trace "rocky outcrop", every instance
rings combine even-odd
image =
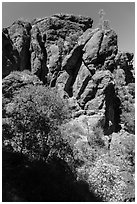
[[[31,23],[20,21],[14,22],[7,30],[9,34],[3,32],[3,76],[5,76],[13,70],[22,70],[27,69],[37,76],[43,83],[56,88],[62,98],[66,98],[71,108],[74,109],[74,115],[80,115],[88,111],[94,112],[103,111],[105,116],[105,124],[104,128],[107,134],[112,131],[117,131],[121,128],[119,127],[121,110],[120,109],[121,103],[117,92],[116,87],[121,85],[125,86],[130,83],[134,83],[134,77],[132,61],[133,61],[133,54],[126,52],[118,52],[117,35],[113,29],[103,27],[93,29],[92,26],[93,20],[88,17],[77,16],[65,14],[57,14],[50,17],[46,17],[41,19],[34,19]]]
[[[31,70],[30,58],[30,54],[29,50],[30,44],[30,36],[31,24],[29,22],[17,21],[10,26],[8,30],[9,30],[9,34],[12,41],[14,45],[18,52],[19,58],[19,69],[17,70],[23,71],[25,69]]]
[[[91,72],[87,68],[84,64],[83,62],[82,64],[79,71],[77,76],[76,79],[76,80],[73,87],[73,93],[75,98],[79,99],[85,90],[85,87],[86,89],[88,83],[92,76]]]
[[[94,34],[86,44],[84,48],[84,52],[83,59],[86,65],[88,66],[90,64],[96,64],[98,59],[98,53],[102,40],[103,36],[103,32],[104,31],[100,30],[94,33]]]
[[[18,70],[19,68],[19,57],[17,49],[15,48],[11,39],[10,38],[9,34],[8,29],[3,29],[2,34],[2,77],[4,77],[8,75],[11,71]]]
[[[86,31],[87,29],[92,27],[93,21],[90,17],[76,16],[68,14],[56,14],[50,17],[46,17],[41,19],[36,19],[32,21],[32,25],[37,25],[42,33],[46,31],[47,33],[47,40],[50,41],[55,41],[59,39],[57,38],[61,38],[65,40],[70,34],[71,33],[77,33],[78,35],[79,36],[81,32]]]
[[[48,73],[47,62],[47,52],[45,46],[46,39],[44,39],[45,37],[45,35],[41,36],[41,34],[38,27],[36,26],[34,26],[31,31],[31,37],[30,48],[29,50],[31,54],[31,72],[39,77],[40,80],[43,81],[44,84],[46,84],[46,77]]]
[[[80,72],[83,72],[82,68],[84,63],[85,69],[88,69],[89,75],[89,76],[93,76],[95,74],[96,70],[101,69],[105,70],[106,69],[110,70],[111,72],[113,71],[115,67],[115,63],[114,59],[117,53],[117,37],[116,33],[112,30],[107,30],[93,29],[89,28],[91,29],[87,29],[79,39],[77,44],[70,53],[70,54],[65,57],[62,63],[62,69],[66,71],[69,75],[70,76],[68,81],[67,82],[67,89],[64,90],[68,93],[69,93],[69,89],[71,90],[69,96],[71,96],[75,95],[75,86],[76,88],[75,81],[77,85],[77,83],[78,79],[81,74]],[[81,86],[80,90],[80,93],[75,97],[79,98],[79,96],[84,90],[85,84],[93,84],[91,85],[95,91],[95,85],[90,81],[92,77],[87,77]],[[91,91],[92,88],[87,88]],[[82,63],[83,60],[83,65]],[[93,94],[92,92],[91,95]]]
[[[39,78],[28,71],[24,70],[26,71],[21,72],[15,71],[10,74],[4,78],[2,82],[2,86],[3,96],[6,98],[10,99],[11,95],[12,97],[14,92],[18,90],[18,89],[22,87],[27,86],[30,84],[35,85],[40,85],[43,83],[38,79]]]
[[[58,72],[61,68],[61,63],[67,52],[68,54],[72,48],[76,45],[78,38],[87,29],[92,27],[93,20],[89,17],[76,16],[67,14],[57,14],[50,17],[46,17],[41,19],[34,19],[31,23],[24,21],[19,20],[14,22],[7,30],[9,34],[7,39],[6,38],[3,32],[3,76],[9,75],[10,71],[17,70],[21,71],[25,69],[31,70],[34,73],[46,84],[46,76],[48,71],[46,65],[49,65],[49,67],[52,71],[53,76],[50,77],[52,82],[51,81],[51,86],[55,85],[58,74]],[[52,46],[57,45],[59,50],[56,56]],[[39,38],[40,42],[36,39],[37,33],[37,28],[39,31]],[[7,45],[7,40],[10,39],[7,53],[6,53]],[[11,52],[10,57],[6,54]],[[33,44],[37,44],[36,48]],[[31,51],[33,47],[35,51]],[[47,52],[49,57],[47,59]],[[14,62],[15,59],[18,62]]]

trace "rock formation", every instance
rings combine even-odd
[[[121,112],[120,109],[121,103],[116,89],[118,77],[122,76],[123,83],[125,86],[130,83],[134,83],[133,68],[132,62],[133,58],[133,54],[127,52],[123,53],[118,51],[117,38],[115,31],[108,27],[92,28],[93,20],[88,17],[77,16],[65,14],[57,14],[50,17],[46,17],[41,19],[34,19],[31,23],[27,22],[19,21],[14,22],[8,29],[3,30],[3,77],[7,76],[11,71],[16,70],[22,71],[26,69],[30,70],[34,74],[45,84],[49,85],[56,88],[62,98],[67,98],[69,104],[78,110],[95,111],[95,112],[102,111],[105,116],[105,122],[104,129],[108,132],[118,131],[120,128],[120,116]]]
[[[7,76],[10,72],[14,70],[18,70],[19,68],[19,55],[17,50],[14,46],[12,40],[10,38],[8,31],[8,29],[3,29],[2,34],[2,77],[3,77]]]
[[[44,85],[46,82],[46,77],[48,73],[48,69],[46,64],[47,60],[47,52],[45,46],[45,42],[46,38],[44,34],[43,38],[44,36],[44,42],[43,40],[38,27],[36,26],[34,26],[31,31],[31,37],[30,48],[29,50],[31,54],[31,71],[32,73],[37,75],[41,81],[43,81]]]

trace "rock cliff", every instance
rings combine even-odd
[[[35,19],[31,22],[19,21],[14,22],[11,26],[3,30],[2,34],[3,46],[3,65],[2,69],[3,77],[7,76],[10,72],[15,70],[22,71],[26,69],[31,71],[34,74],[45,84],[51,87],[56,87],[57,90],[62,98],[66,98],[65,100],[75,103],[75,111],[84,110],[89,110],[97,112],[101,110],[105,115],[105,126],[108,130],[110,126],[113,126],[112,130],[117,132],[120,128],[121,101],[119,98],[117,84],[120,73],[122,73],[124,86],[134,82],[133,67],[132,62],[133,58],[133,54],[128,52],[121,53],[118,49],[117,34],[111,28],[92,28],[93,20],[89,17],[76,16],[67,14],[57,14],[52,16],[39,19]]]

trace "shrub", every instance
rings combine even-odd
[[[107,163],[102,159],[96,162],[95,167],[90,170],[89,175],[88,181],[91,188],[94,189],[95,193],[99,195],[103,198],[103,201],[122,201],[122,191],[125,186],[125,183],[121,180],[118,166],[115,166],[111,164]]]
[[[32,158],[38,158],[47,159],[54,152],[61,150],[61,144],[63,149],[66,145],[63,141],[58,127],[62,123],[64,123],[67,118],[68,113],[67,112],[67,108],[59,96],[54,92],[56,91],[40,86],[28,85],[28,86],[17,91],[13,98],[11,103],[7,104],[6,109],[6,116],[10,119],[10,123],[7,127],[5,124],[6,130],[3,131],[3,139],[5,139],[5,133],[8,127],[8,133],[9,131],[9,125],[12,133],[12,137],[10,134],[9,138],[11,138],[10,143],[14,150],[22,153],[27,154]],[[7,134],[6,137],[7,139]]]
[[[121,107],[120,107],[122,111],[121,118],[121,123],[123,123],[126,130],[127,131],[131,133],[135,134],[135,109],[134,105],[135,101],[134,100],[135,96],[135,92],[134,88],[135,84],[133,83],[129,83],[126,87],[125,84],[125,77],[124,70],[120,69],[115,72],[115,78],[116,88],[118,96],[120,99],[121,103]]]
[[[91,134],[89,134],[88,139],[88,143],[92,146],[97,146],[101,148],[105,146],[104,140],[102,138],[104,134],[103,131],[104,130],[100,127],[96,126],[94,127],[93,128],[93,133]]]
[[[134,168],[135,162],[134,164],[135,156],[135,136],[126,132],[121,132],[120,134],[116,134],[112,136],[111,147],[110,149],[111,163],[115,164],[113,165],[118,165],[122,167],[122,169],[128,170],[128,167],[131,171],[131,168],[134,172]]]

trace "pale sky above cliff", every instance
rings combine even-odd
[[[7,27],[11,25],[14,21],[21,18],[29,20],[31,20],[35,18],[40,18],[46,16],[51,16],[52,14],[61,13],[65,13],[79,15],[87,16],[91,17],[94,21],[93,27],[94,25],[94,27],[98,24],[99,17],[98,13],[100,9],[102,9],[106,12],[105,19],[107,19],[110,21],[110,25],[117,33],[118,34],[118,38],[119,50],[124,51],[135,52],[135,3],[133,2],[3,2],[2,5],[2,27]]]

